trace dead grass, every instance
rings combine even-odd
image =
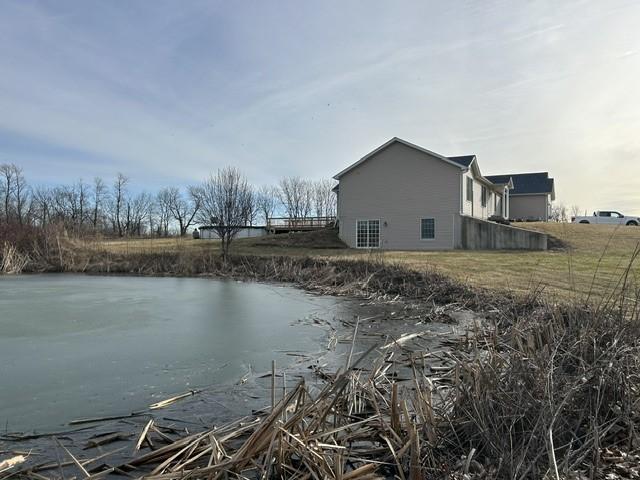
[[[418,271],[433,269],[474,286],[497,290],[510,289],[519,292],[526,292],[540,287],[548,294],[566,298],[574,295],[583,296],[591,293],[597,297],[621,276],[640,240],[640,228],[607,226],[542,223],[525,223],[518,226],[548,233],[568,244],[569,248],[542,252],[516,251],[463,251],[421,252],[391,251],[371,253],[359,250],[330,248],[312,248],[305,242],[284,241],[285,237],[274,239],[238,239],[232,247],[233,254],[267,256],[275,255],[296,256],[308,256],[319,258],[375,259],[403,265]],[[115,253],[216,252],[219,248],[218,240],[168,239],[130,239],[90,243],[91,248]],[[638,274],[638,268],[634,267],[630,273],[633,280]]]

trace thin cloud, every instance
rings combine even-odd
[[[262,2],[234,4],[203,1],[136,3],[62,1],[49,4],[15,1],[4,2],[0,29],[0,160],[20,163],[35,183],[59,178],[71,180],[124,171],[139,183],[153,189],[159,183],[186,183],[204,178],[211,171],[230,163],[243,169],[256,184],[273,183],[283,174],[326,178],[393,136],[404,137],[440,153],[478,153],[483,171],[548,170],[557,178],[559,201],[598,209],[591,191],[602,192],[600,162],[620,162],[620,146],[635,151],[639,120],[634,107],[640,99],[635,92],[640,73],[640,38],[632,34],[640,17],[640,5],[623,2],[565,2],[550,9],[551,2],[485,2],[481,7],[447,2],[430,4],[407,0],[400,7],[383,2],[326,2],[321,5],[283,1],[277,9]]]

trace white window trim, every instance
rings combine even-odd
[[[382,237],[382,223],[381,219],[377,218],[365,218],[361,219],[356,219],[355,237],[355,241],[356,249],[367,250],[376,249],[380,249]],[[378,247],[358,247],[358,223],[362,221],[377,221],[379,226],[378,243]],[[368,237],[368,232],[367,235]]]
[[[435,241],[437,237],[436,232],[436,218],[431,216],[425,216],[419,218],[419,240],[422,241],[427,242],[431,242]],[[423,238],[422,235],[422,220],[426,220],[429,219],[433,220],[434,224],[434,237],[432,238]]]

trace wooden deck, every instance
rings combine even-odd
[[[331,227],[336,224],[336,217],[313,217],[299,218],[275,217],[267,219],[267,230],[271,233],[284,233],[298,231],[311,231]]]

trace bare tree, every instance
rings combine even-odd
[[[144,234],[146,230],[146,226],[150,221],[153,203],[153,198],[148,192],[142,192],[130,200],[127,200],[126,205],[126,212],[124,226],[124,231],[129,235],[136,235],[140,236]]]
[[[11,221],[12,213],[12,201],[15,190],[14,180],[15,170],[15,166],[11,164],[0,164],[0,178],[2,182],[2,185],[1,189],[3,197],[4,218],[7,223]]]
[[[107,188],[103,180],[99,177],[95,177],[93,183],[93,207],[92,216],[91,220],[94,232],[98,230],[98,223],[100,219],[103,212],[103,204],[108,193]]]
[[[173,187],[167,189],[168,197],[168,206],[170,214],[178,224],[180,236],[186,235],[188,229],[193,223],[200,209],[202,201],[200,190],[196,187],[189,187],[189,195],[185,197],[181,192],[179,188]]]
[[[580,216],[580,207],[577,205],[572,205],[571,208],[571,215],[572,217],[576,217]]]
[[[33,193],[33,211],[34,223],[39,226],[45,227],[50,223],[51,215],[50,205],[52,204],[52,199],[51,190],[46,187],[37,187]]]
[[[125,231],[123,223],[123,209],[126,202],[126,190],[129,179],[121,173],[118,173],[113,185],[113,211],[112,213],[114,226],[118,236],[122,237]]]
[[[288,217],[293,220],[300,220],[308,217],[312,210],[312,204],[313,188],[312,183],[299,177],[285,177],[279,181],[278,197]]]
[[[158,193],[156,197],[156,211],[158,223],[157,227],[158,229],[158,235],[163,236],[169,236],[169,225],[171,213],[170,211],[171,195],[170,188],[163,188]]]
[[[552,221],[559,222],[567,222],[567,211],[566,207],[562,204],[558,204],[551,207],[550,218]]]
[[[69,231],[80,233],[90,228],[94,232],[107,232],[122,237],[126,235],[139,235],[148,233],[168,235],[173,227],[183,237],[196,220],[207,218],[206,223],[213,223],[211,215],[214,206],[225,214],[218,225],[225,231],[221,236],[226,254],[235,233],[233,227],[244,227],[262,220],[267,221],[281,211],[294,220],[304,220],[312,215],[332,217],[335,213],[335,196],[332,192],[333,183],[330,179],[314,182],[298,177],[283,178],[277,186],[263,186],[257,193],[249,186],[244,175],[234,168],[225,168],[212,175],[204,184],[183,189],[172,187],[162,189],[155,195],[145,193],[133,196],[129,191],[129,178],[120,172],[110,184],[96,176],[90,184],[81,179],[74,183],[32,189],[28,184],[21,168],[12,163],[0,164],[0,222],[25,223],[42,226],[52,223],[60,223]],[[213,192],[220,198],[235,197],[231,205],[213,202]],[[229,219],[242,220],[239,224],[230,225]],[[203,212],[204,202],[208,202],[208,210]]]
[[[257,219],[259,212],[257,204],[256,195],[252,186],[250,189],[250,194],[247,198],[247,222],[246,222],[249,226],[253,226]]]
[[[328,179],[325,179],[314,182],[313,187],[313,201],[315,216],[320,217],[335,217],[336,213],[336,196],[332,189],[335,187],[335,181]]]
[[[272,186],[265,185],[260,188],[256,194],[256,206],[258,211],[258,215],[263,219],[265,226],[270,221],[268,220],[274,216],[276,210],[278,198],[278,189]]]
[[[221,254],[224,259],[228,258],[229,248],[233,240],[240,230],[246,226],[249,221],[253,192],[244,175],[237,169],[233,167],[228,167],[218,170],[216,174],[209,177],[202,187],[202,202],[199,217],[202,223],[210,223],[221,240]]]
[[[14,173],[14,199],[16,218],[19,224],[23,224],[27,221],[26,214],[29,210],[30,190],[23,172],[22,168],[12,165]]]
[[[77,192],[78,206],[78,211],[76,228],[80,231],[83,229],[86,218],[88,215],[87,208],[88,210],[88,193],[89,187],[81,178],[76,185]]]

